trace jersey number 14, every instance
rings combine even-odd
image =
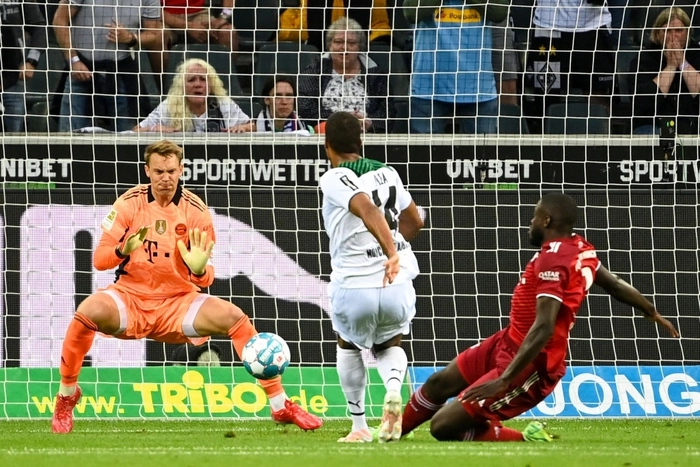
[[[389,196],[383,207],[386,220],[389,226],[390,230],[397,230],[399,222],[399,213],[396,207],[396,186],[389,186]],[[379,196],[378,188],[372,191],[372,197],[373,201],[378,208],[382,209],[382,202]]]

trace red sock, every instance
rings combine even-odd
[[[407,434],[423,423],[431,419],[434,414],[443,406],[430,400],[425,396],[422,385],[411,397],[409,401],[405,406],[402,418],[402,435]]]
[[[248,340],[258,333],[250,321],[247,315],[244,314],[228,331],[228,335],[231,339],[237,354],[241,358],[243,349]],[[284,392],[281,382],[281,377],[277,377],[269,380],[258,380],[269,398],[276,396]]]
[[[519,441],[524,441],[522,434],[520,431],[502,426],[499,422],[487,422],[488,424],[487,428],[478,431],[474,434],[473,441],[498,441],[502,442]]]
[[[68,327],[62,348],[60,369],[61,379],[61,383],[67,386],[75,385],[85,357],[92,345],[97,327],[88,317],[81,313],[77,312]]]

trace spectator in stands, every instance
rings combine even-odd
[[[650,45],[640,52],[637,63],[633,63],[632,70],[637,70],[633,110],[635,134],[658,134],[660,119],[671,117],[675,120],[674,125],[678,134],[698,135],[700,107],[700,49],[697,42],[689,39],[690,18],[682,8],[672,7],[662,11],[655,20],[650,37]]]
[[[616,58],[610,32],[612,16],[604,0],[537,0],[533,21],[534,25],[529,42],[527,58],[527,71],[530,85],[534,90],[537,96],[556,96],[555,101],[570,95],[594,96],[593,102],[604,105],[609,110],[611,106],[610,100],[614,87],[614,77]],[[541,116],[552,100],[548,99],[543,102],[541,97],[535,99],[537,106],[531,109],[532,115]]]
[[[234,0],[223,0],[221,12],[218,17],[211,16],[205,0],[162,0],[164,23],[168,30],[168,46],[189,41],[203,44],[214,43],[222,45],[234,51],[238,51],[238,36],[232,25],[232,19],[234,4]]]
[[[0,87],[3,111],[1,113],[4,132],[18,133],[25,130],[26,102],[25,83],[32,79],[39,60],[47,45],[46,23],[43,15],[37,4],[28,2],[1,2],[0,7],[0,15],[2,24],[0,42],[2,49],[0,55]]]
[[[700,37],[700,3],[696,0],[636,0],[639,1],[645,1],[647,5],[651,3],[644,18],[646,22],[641,26],[645,26],[649,29],[653,27],[653,23],[664,8],[673,7],[680,8],[686,12],[691,21],[689,34],[691,38],[696,38]],[[648,39],[648,33],[646,39]]]
[[[393,99],[387,96],[388,84],[388,75],[382,70],[366,54],[366,35],[357,21],[350,18],[341,18],[332,24],[327,32],[326,37],[330,52],[322,55],[319,59],[307,66],[299,79],[299,115],[311,126],[319,126],[319,132],[323,132],[325,121],[333,112],[346,111],[351,113],[359,119],[365,132],[386,132],[387,117],[391,118],[394,114]]]
[[[323,41],[323,31],[327,30],[329,26],[345,16],[356,21],[364,31],[369,31],[369,46],[371,50],[373,44],[391,45],[392,39],[392,24],[387,6],[387,0],[303,0],[306,4],[306,10],[308,30],[308,44],[315,46],[319,50],[329,50],[330,44],[326,36],[325,48]]]
[[[454,131],[465,133],[496,133],[498,104],[491,54],[483,51],[492,49],[492,36],[484,33],[487,21],[495,23],[503,21],[507,14],[506,0],[408,0],[404,0],[403,12],[408,22],[416,25],[414,36],[413,69],[411,88],[410,130],[414,133],[444,133],[450,123]]]
[[[223,83],[213,67],[204,60],[193,58],[185,61],[177,68],[175,77],[165,100],[145,119],[132,129],[138,132],[218,132],[241,133],[256,131],[255,124],[228,95]]]
[[[641,39],[646,23],[654,19],[651,15],[651,5],[660,0],[607,0],[607,6],[611,14],[611,36],[613,48],[616,50],[634,49],[639,50],[641,46]]]
[[[265,107],[258,116],[256,123],[257,132],[278,132],[293,133],[307,135],[313,133],[313,129],[305,124],[298,116],[295,111],[296,94],[294,81],[291,77],[283,76],[277,76],[269,79],[264,85],[262,89],[262,95],[265,96],[264,101]]]
[[[514,44],[514,29],[509,23],[509,16],[506,19],[499,23],[491,25],[493,46],[492,59],[493,70],[495,75],[496,88],[500,104],[516,105],[520,105],[517,86],[518,78],[518,74],[521,70],[520,63]]]
[[[59,88],[62,96],[60,108],[59,131],[70,131],[91,126],[101,126],[109,130],[124,131],[132,128],[138,115],[137,97],[139,93],[139,63],[132,57],[131,48],[140,48],[162,51],[163,29],[161,18],[161,7],[158,0],[140,0],[127,4],[115,6],[115,2],[104,0],[62,0],[55,13],[53,24],[57,40],[64,53],[70,75]]]
[[[280,7],[279,28],[277,34],[277,41],[298,42],[307,42],[309,37],[307,15],[308,15],[307,0],[280,0]]]

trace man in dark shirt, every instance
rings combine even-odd
[[[20,0],[5,0],[0,5],[0,26],[1,40],[0,67],[2,71],[0,81],[0,91],[2,91],[3,127],[3,132],[20,132],[24,130],[24,122],[26,114],[25,91],[25,83],[33,78],[39,60],[47,45],[45,19],[38,5]]]

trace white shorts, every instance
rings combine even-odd
[[[375,344],[381,344],[400,334],[408,334],[410,330],[410,323],[415,315],[416,296],[412,281],[407,281],[402,283],[381,288],[343,288],[331,282],[328,288],[332,309],[332,322],[334,331],[345,341],[356,345],[361,348],[371,348]]]

